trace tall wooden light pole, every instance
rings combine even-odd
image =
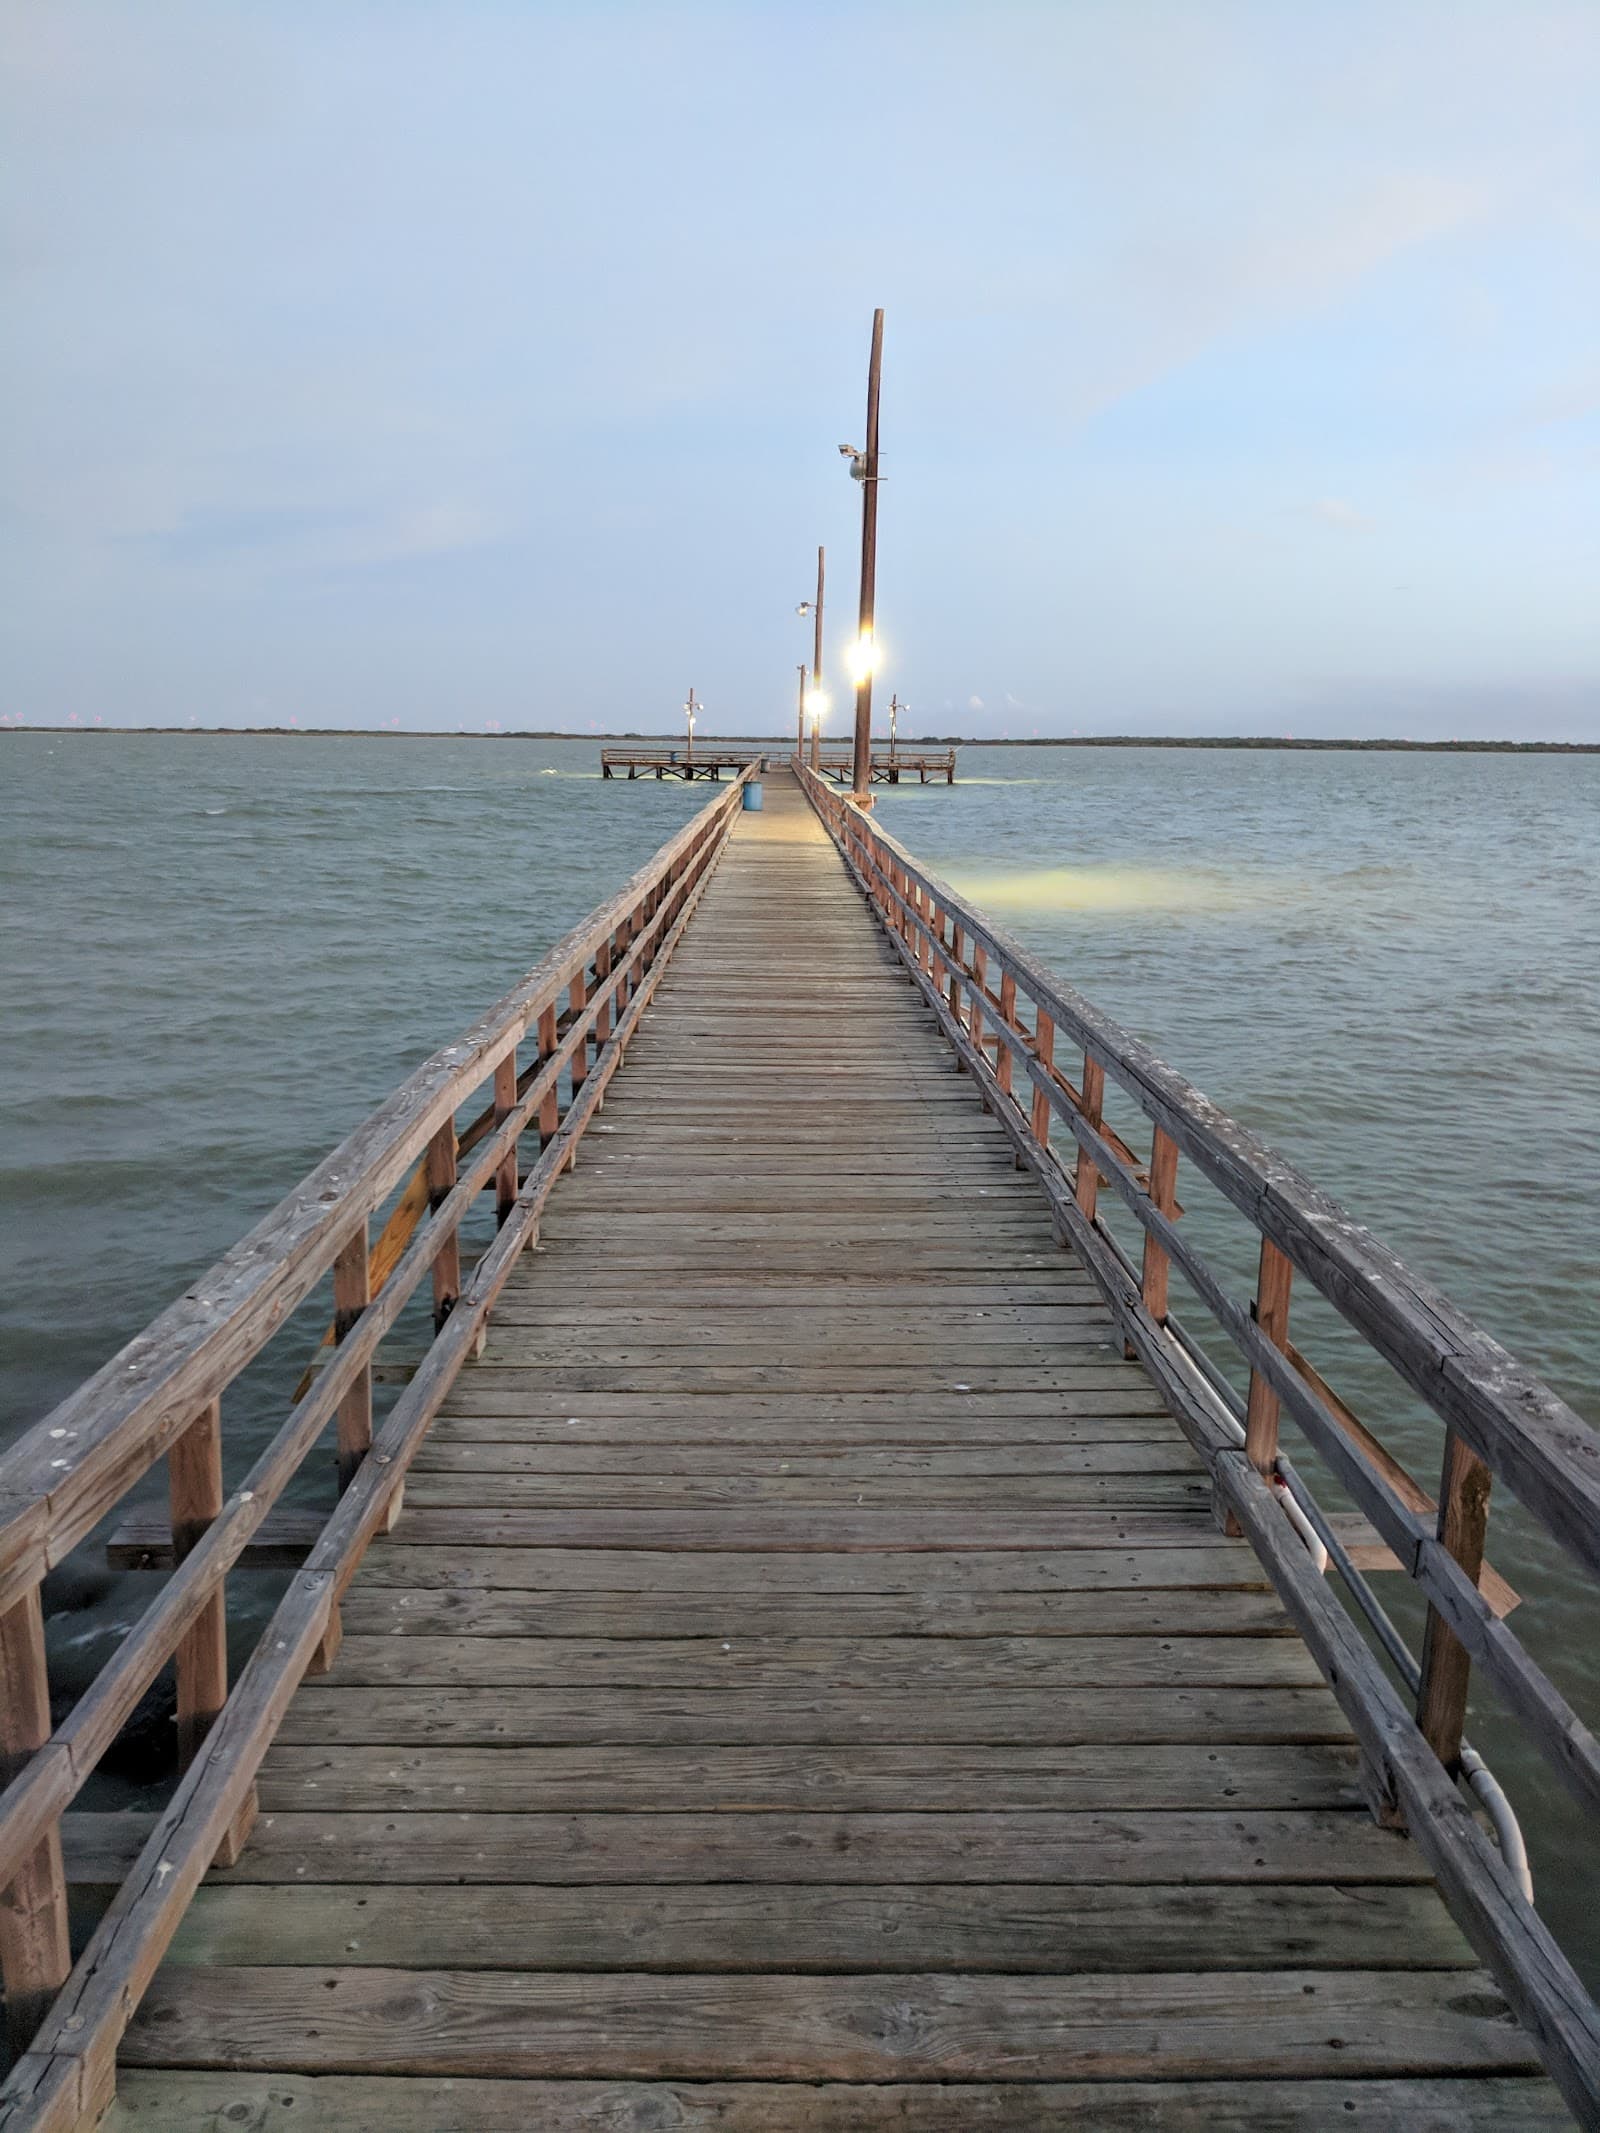
[[[869,369],[865,450],[852,458],[852,474],[862,481],[863,501],[858,647],[859,666],[856,687],[853,781],[853,796],[858,804],[870,806],[872,658],[874,631],[876,534],[879,439],[879,394],[884,313],[880,307],[874,314]]]

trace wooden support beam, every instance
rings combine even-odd
[[[517,1097],[517,1065],[515,1047],[496,1066],[493,1083],[494,1122],[497,1126],[515,1109]],[[503,1225],[516,1203],[519,1186],[518,1157],[515,1147],[509,1150],[496,1173],[496,1204],[497,1222]],[[542,1043],[543,1020],[541,1016],[540,1025]]]
[[[541,1151],[555,1137],[559,1122],[559,1100],[557,1086],[553,1083],[539,1108],[538,1123]],[[549,1059],[556,1052],[558,1041],[556,1008],[552,1005],[539,1016],[537,1028],[539,1055],[541,1062]]]
[[[1264,1336],[1280,1349],[1286,1349],[1293,1264],[1268,1238],[1262,1238],[1257,1291],[1253,1315]],[[1246,1453],[1258,1472],[1269,1477],[1276,1466],[1280,1399],[1258,1370],[1251,1370],[1246,1417]]]
[[[175,1650],[177,1748],[179,1769],[186,1769],[226,1699],[228,1674],[224,1588],[219,1584]],[[173,1558],[175,1564],[185,1559],[223,1507],[220,1401],[211,1401],[172,1446],[167,1457]]]
[[[1471,1668],[1470,1654],[1431,1604],[1425,1626],[1417,1710],[1419,1727],[1446,1769],[1454,1773],[1459,1767]],[[1438,1539],[1473,1582],[1478,1584],[1483,1569],[1492,1477],[1487,1466],[1452,1429],[1446,1436],[1439,1494]]]
[[[1084,1056],[1081,1113],[1088,1124],[1097,1130],[1101,1127],[1104,1097],[1105,1073],[1103,1065],[1086,1052]],[[1098,1196],[1099,1172],[1080,1146],[1076,1164],[1074,1194],[1078,1207],[1087,1219],[1094,1220]]]
[[[445,1121],[430,1141],[426,1158],[426,1179],[430,1211],[436,1211],[453,1189],[457,1180],[458,1143],[453,1119]],[[434,1307],[433,1316],[435,1331],[440,1330],[459,1297],[461,1282],[459,1230],[454,1228],[434,1259],[431,1272]]]
[[[364,1220],[335,1260],[333,1268],[334,1334],[336,1344],[343,1342],[371,1301],[368,1225]],[[339,1491],[346,1489],[372,1443],[372,1374],[370,1366],[363,1368],[339,1404],[337,1420],[337,1458]]]
[[[1047,1091],[1036,1083],[1032,1099],[1030,1129],[1032,1137],[1043,1150],[1049,1147],[1052,1108]],[[1049,1071],[1053,1064],[1055,1029],[1052,1020],[1041,1010],[1037,1012],[1034,1039],[1034,1053],[1041,1066]]]
[[[59,1827],[53,1827],[0,1897],[0,1973],[5,1985],[7,2029],[14,2054],[26,2049],[45,2012],[66,1979],[71,1966],[66,1891]],[[0,1787],[11,1783],[51,1735],[47,1659],[39,1588],[34,1586],[0,1618]]]
[[[586,1038],[572,1054],[570,1065],[571,1084],[574,1094],[580,1089],[588,1074],[588,1042]],[[572,1016],[581,1015],[588,1003],[589,996],[586,971],[581,971],[573,979],[569,988],[569,1006]]]
[[[1017,1027],[1016,1010],[1016,982],[1009,970],[1002,973],[999,1000],[1000,1016],[1006,1027],[1013,1030]],[[1010,1097],[1013,1092],[1013,1065],[1011,1048],[1005,1041],[996,1041],[996,1075],[1002,1090]]]
[[[1158,1126],[1154,1129],[1149,1174],[1150,1199],[1159,1212],[1171,1218],[1176,1210],[1175,1186],[1178,1158],[1178,1144]],[[1142,1272],[1142,1295],[1145,1308],[1158,1324],[1164,1324],[1167,1316],[1170,1263],[1167,1253],[1151,1234],[1145,1236]]]

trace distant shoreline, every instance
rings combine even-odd
[[[1091,748],[1533,754],[1600,754],[1600,741],[1424,740],[1404,738],[1088,735],[1011,738],[936,734],[903,737],[902,747]],[[523,729],[501,732],[441,729],[354,729],[265,726],[239,728],[78,726],[0,726],[0,736],[23,734],[101,738],[160,735],[202,739],[233,738],[399,740],[441,739],[485,742],[578,741],[596,745],[628,741],[682,743],[682,734],[628,731],[583,733],[550,729]],[[701,736],[703,745],[789,747],[789,735],[770,736]],[[838,746],[849,738],[841,734],[832,744]],[[874,735],[875,746],[886,737]]]

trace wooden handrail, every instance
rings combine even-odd
[[[8,1498],[0,1539],[4,1681],[28,1692],[5,1736],[0,1801],[0,1950],[19,2059],[0,2097],[0,2124],[71,2126],[106,2102],[117,2041],[201,1874],[253,1814],[254,1773],[303,1671],[338,1648],[339,1601],[369,1540],[393,1517],[407,1467],[611,1078],[720,854],[755,762],[461,1038],[428,1061],[236,1249],[0,1461]],[[166,1451],[173,1459],[174,1571],[70,1713],[49,1733],[38,1579]],[[140,1860],[68,1982],[59,1820],[163,1664],[178,1652],[188,1770]],[[223,1579],[335,1416],[341,1448],[339,1503],[230,1695],[221,1653]],[[334,1273],[338,1340],[332,1357],[231,1495],[221,1497],[214,1418],[223,1392],[323,1273]],[[368,1394],[374,1354],[430,1271],[437,1305],[435,1341],[375,1437]],[[381,1288],[363,1245],[373,1210],[416,1163],[426,1205],[391,1235]],[[464,1283],[459,1266],[459,1225],[492,1182],[503,1216],[495,1239]],[[486,1080],[495,1085],[488,1123],[458,1153],[454,1114]],[[515,1046],[537,1023],[539,1060],[519,1075]],[[511,1184],[523,1133],[538,1134],[538,1158]]]
[[[163,1313],[0,1458],[0,1614],[77,1544],[262,1346],[329,1269],[352,1234],[414,1165],[435,1133],[487,1077],[664,873],[707,832],[707,824],[734,809],[753,765],[706,810],[686,825],[609,900],[555,945],[533,970],[455,1041],[430,1057],[244,1238]]]
[[[919,862],[860,807],[796,764],[804,789],[942,1028],[1107,1300],[1130,1351],[1141,1358],[1212,1475],[1220,1508],[1251,1540],[1362,1742],[1375,1807],[1408,1825],[1469,1937],[1492,1968],[1584,2122],[1600,2122],[1600,2013],[1457,1790],[1469,1668],[1478,1663],[1535,1746],[1585,1808],[1600,1809],[1600,1744],[1505,1623],[1510,1587],[1484,1579],[1483,1542],[1491,1470],[1587,1570],[1600,1569],[1600,1438],[1559,1398],[1330,1199]],[[1277,1445],[1280,1412],[1301,1429],[1429,1601],[1416,1707],[1408,1709],[1320,1575],[1281,1508]],[[1292,1275],[1303,1274],[1445,1423],[1447,1443],[1438,1508],[1360,1424],[1288,1338]],[[1179,1226],[1174,1184],[1180,1156],[1247,1219],[1259,1237],[1261,1268],[1255,1299],[1240,1301]],[[1223,1399],[1166,1316],[1167,1269],[1179,1271],[1249,1368],[1249,1397]],[[1103,1120],[1105,1078],[1129,1094],[1153,1125],[1152,1157],[1146,1172]],[[1100,1185],[1108,1185],[1144,1230],[1143,1270],[1123,1253],[1097,1208]],[[1082,1050],[1083,1080],[1075,1090],[1056,1063],[1062,1039]],[[1050,1144],[1053,1119],[1067,1127],[1076,1160],[1069,1173]],[[1356,1573],[1358,1605],[1377,1606]]]

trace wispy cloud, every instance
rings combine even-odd
[[[1346,499],[1338,497],[1325,497],[1317,500],[1311,507],[1313,515],[1327,525],[1349,532],[1366,532],[1376,523],[1370,515],[1361,511]]]

